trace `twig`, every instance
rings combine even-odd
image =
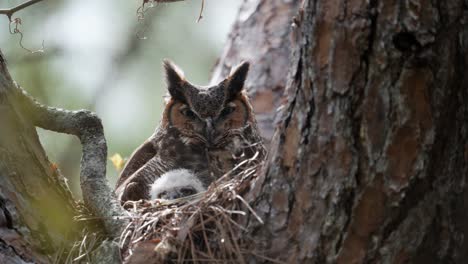
[[[41,0],[30,0],[9,9],[0,9],[0,15],[2,14],[7,16],[10,20],[11,22],[11,18],[14,13],[19,11],[25,8],[34,4],[43,1]]]
[[[198,23],[203,18],[203,14],[205,2],[205,0],[202,0],[201,4],[201,8],[200,11],[199,16],[196,22]]]
[[[230,238],[231,240],[231,244],[235,247],[234,254],[235,252],[238,256],[238,261],[236,262],[240,263],[245,264],[245,261],[241,252],[238,241],[237,242],[238,237],[234,237],[235,232],[234,232],[230,223],[229,222],[233,220],[228,216],[224,218],[230,220],[230,221],[227,221],[226,224],[231,234],[228,239]]]
[[[5,15],[11,20],[12,15],[17,12],[23,9],[39,2],[43,1],[44,0],[30,0],[9,9],[0,9],[0,15]],[[154,2],[163,3],[168,3],[172,2],[185,1],[183,0],[153,0]],[[148,2],[149,1],[145,0],[144,2]]]
[[[16,18],[12,20],[10,18],[9,28],[10,34],[14,35],[15,34],[19,34],[20,36],[20,38],[19,43],[20,47],[29,52],[32,54],[37,53],[44,53],[44,41],[42,42],[42,46],[40,49],[36,50],[31,50],[27,48],[23,45],[23,40],[24,36],[22,32],[19,28],[19,26],[22,23],[20,18]],[[14,28],[12,28],[12,24],[14,24]]]
[[[206,245],[210,245],[209,244],[208,239],[206,232],[205,223],[203,216],[203,214],[199,210],[200,219],[202,230],[203,237]],[[207,246],[207,250],[209,255],[211,259],[214,259],[214,256],[212,252],[210,247],[208,246]]]
[[[236,194],[236,198],[240,200],[249,210],[261,224],[264,224],[263,220],[260,217],[253,209],[242,197],[243,196],[237,195]]]

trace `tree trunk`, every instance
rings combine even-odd
[[[61,174],[55,166],[49,162],[41,145],[34,126],[26,116],[15,94],[15,86],[7,70],[3,56],[0,51],[0,209],[0,263],[20,263],[33,261],[37,263],[50,263],[52,255],[72,238],[78,230],[73,217],[77,214],[75,202],[72,197]]]
[[[0,117],[1,130],[0,141],[0,260],[15,263],[33,262],[38,263],[65,262],[64,258],[73,259],[83,254],[97,262],[114,263],[121,258],[117,243],[99,243],[102,237],[114,238],[119,236],[127,224],[124,210],[116,198],[105,177],[106,170],[107,148],[100,119],[94,114],[85,110],[71,111],[53,108],[42,105],[29,96],[24,90],[14,83],[9,74],[3,56],[0,51]],[[49,162],[37,136],[35,126],[54,131],[74,135],[79,138],[83,147],[81,165],[80,181],[83,192],[84,206],[80,207],[73,198],[65,180],[55,165]],[[78,240],[81,245],[76,249],[74,243]],[[90,256],[90,251],[96,249],[94,257]],[[83,221],[76,221],[75,216],[80,216]],[[101,255],[106,251],[108,255]],[[114,262],[105,261],[110,259]]]
[[[468,104],[468,77],[466,69],[468,62],[467,2],[461,1],[339,1],[320,0],[306,2],[296,21],[293,45],[294,52],[288,76],[288,102],[282,116],[282,122],[273,140],[265,175],[256,182],[251,194],[257,211],[265,221],[264,226],[251,224],[252,234],[272,257],[291,263],[466,263],[468,248],[467,200],[468,194],[465,184],[468,167]]]

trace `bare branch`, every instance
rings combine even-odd
[[[79,138],[82,144],[82,153],[80,179],[84,202],[94,215],[101,218],[109,235],[113,237],[118,237],[126,225],[126,212],[121,206],[110,187],[106,178],[107,146],[103,131],[103,127],[100,118],[92,112],[87,110],[72,111],[49,107],[41,104],[29,95],[21,88],[17,86],[18,99],[20,104],[26,115],[30,118],[34,125],[48,130],[75,135]]]
[[[21,10],[27,7],[42,1],[44,0],[30,0],[9,9],[0,9],[0,14],[6,15],[11,20],[12,15],[16,12]]]
[[[9,9],[0,9],[0,15],[6,15],[11,21],[11,17],[13,16],[13,14],[21,10],[39,2],[44,1],[42,0],[30,0]],[[174,2],[183,1],[185,0],[152,0],[153,2],[164,3],[169,3]],[[143,1],[145,2],[145,3],[150,1],[147,0]]]

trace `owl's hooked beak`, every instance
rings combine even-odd
[[[214,138],[214,134],[215,130],[213,124],[213,119],[211,118],[206,118],[205,121],[206,124],[205,129],[205,136],[208,144],[211,145],[212,145]]]

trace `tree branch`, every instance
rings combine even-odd
[[[126,212],[121,206],[110,187],[106,178],[107,146],[103,131],[103,127],[100,118],[92,112],[87,110],[82,110],[72,111],[45,106],[41,104],[29,95],[21,87],[17,86],[17,90],[18,98],[21,108],[34,124],[34,125],[48,130],[75,135],[80,139],[82,146],[82,153],[80,179],[84,202],[94,215],[102,219],[107,232],[111,237],[118,237],[126,224],[125,216]]]
[[[44,1],[42,0],[30,0],[9,9],[0,9],[0,15],[6,15],[11,21],[11,18],[15,12],[17,12],[23,9],[39,2]],[[176,2],[181,1],[185,1],[183,0],[153,0],[153,2],[164,3]],[[144,2],[150,2],[146,0],[145,0]]]
[[[10,20],[11,20],[12,15],[16,12],[21,10],[27,7],[42,1],[44,0],[30,0],[9,9],[0,9],[0,14],[7,15]]]

